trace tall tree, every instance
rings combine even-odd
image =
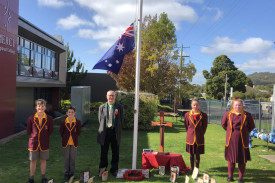
[[[69,44],[67,44],[67,72],[66,87],[62,88],[61,91],[61,95],[62,99],[68,99],[70,98],[71,88],[73,86],[77,86],[78,84],[79,79],[84,78],[87,74],[87,70],[84,70],[84,66],[79,59],[78,62],[74,57],[74,51],[69,49]]]
[[[216,57],[214,61],[213,62],[213,67],[211,67],[210,73],[204,69],[203,74],[206,79],[206,93],[210,96],[216,99],[220,99],[224,97],[226,74],[228,79],[227,82],[227,97],[228,97],[230,89],[230,87],[233,87],[234,91],[246,92],[246,88],[245,85],[252,86],[252,82],[243,72],[239,70],[235,67],[234,62],[229,59],[226,55],[221,55],[217,57]]]
[[[191,80],[196,71],[195,66],[191,63],[182,64],[182,69],[178,61],[178,52],[175,50],[177,46],[176,42],[175,27],[172,21],[170,21],[166,13],[162,13],[158,18],[157,14],[153,17],[149,16],[145,16],[142,26],[141,47],[141,61],[140,84],[140,90],[158,95],[160,98],[164,97],[168,94],[174,94],[178,92],[177,87],[180,81],[183,83]],[[135,54],[132,53],[125,58],[120,72],[118,75],[112,74],[112,76],[117,82],[119,88],[129,91],[133,91],[135,82]]]

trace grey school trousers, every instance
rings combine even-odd
[[[75,163],[77,152],[77,147],[76,149],[73,145],[69,145],[64,149],[63,149],[64,165],[64,174],[66,175],[70,175],[70,176],[74,175],[75,167]]]

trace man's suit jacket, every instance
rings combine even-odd
[[[99,144],[104,145],[106,135],[108,116],[108,104],[107,102],[103,104],[99,107],[98,118],[99,122],[99,126],[98,133],[97,141]],[[120,143],[121,137],[122,125],[124,118],[124,111],[123,106],[115,102],[114,107],[115,114],[114,117],[114,127],[113,127],[116,133],[117,144],[119,145]],[[117,113],[116,111],[117,109]]]

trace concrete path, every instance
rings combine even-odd
[[[275,155],[259,155],[259,156],[268,160],[271,162],[275,163]]]

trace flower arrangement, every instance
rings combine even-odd
[[[123,176],[123,177],[129,181],[136,181],[141,180],[145,178],[144,174],[140,171],[136,170],[127,170]]]

